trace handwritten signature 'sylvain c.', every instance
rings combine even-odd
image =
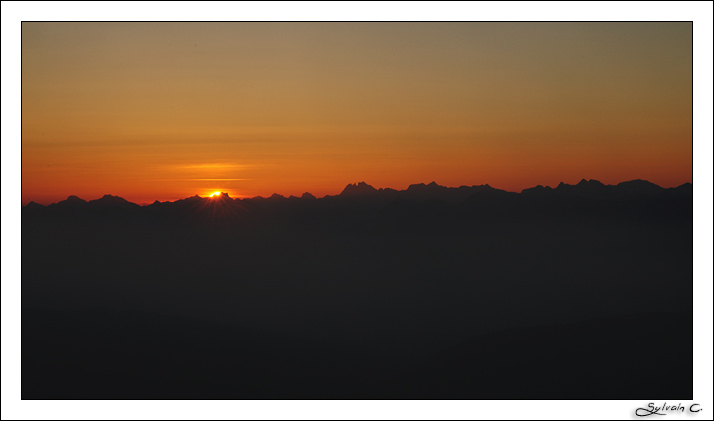
[[[661,406],[657,406],[653,403],[649,403],[647,408],[638,408],[635,413],[636,415],[641,417],[653,415],[667,415],[666,412],[680,412],[684,413],[686,408],[680,404],[674,405],[668,405],[665,403]],[[695,403],[689,406],[689,412],[694,413],[701,411],[700,405]]]

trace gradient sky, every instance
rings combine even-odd
[[[610,185],[640,177],[668,188],[692,181],[692,23],[57,23],[22,23],[22,202],[52,203],[74,194],[88,200],[111,194],[139,203],[177,199],[220,190],[237,197],[301,194],[307,190],[317,196],[339,193],[347,183],[364,181],[377,187],[407,188],[408,184],[433,181],[446,186],[485,184],[515,192],[538,184],[553,186],[593,178]]]

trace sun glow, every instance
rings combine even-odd
[[[221,196],[221,192],[217,192],[219,191],[211,193],[209,197],[213,198],[217,198],[217,197]]]

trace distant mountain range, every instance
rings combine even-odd
[[[486,185],[446,187],[434,183],[414,184],[403,190],[379,189],[362,182],[347,185],[339,194],[317,198],[311,194],[234,199],[225,194],[138,205],[111,194],[89,202],[75,196],[45,207],[34,203],[22,207],[21,236],[22,332],[22,399],[579,399],[629,399],[659,394],[692,400],[693,218],[692,183],[668,189],[640,179],[609,186],[592,179],[572,185],[536,186],[515,194]],[[650,369],[665,360],[679,365],[670,370]]]
[[[470,186],[450,187],[441,186],[434,182],[427,184],[413,184],[404,190],[385,188],[378,189],[364,182],[347,185],[339,195],[329,196],[318,199],[308,191],[299,197],[294,196],[286,197],[276,193],[266,198],[260,196],[252,198],[231,198],[226,192],[216,197],[201,197],[197,195],[172,202],[155,202],[149,205],[141,206],[118,196],[106,195],[99,199],[87,201],[73,195],[62,201],[45,206],[32,201],[22,207],[29,209],[53,208],[66,210],[73,209],[121,209],[160,208],[175,204],[179,206],[194,203],[208,203],[217,204],[231,202],[269,202],[327,200],[345,199],[349,200],[362,199],[385,201],[398,199],[421,202],[429,200],[440,200],[455,205],[471,198],[521,196],[532,198],[567,197],[582,197],[594,199],[611,199],[632,196],[692,197],[694,188],[690,182],[673,188],[664,188],[645,180],[635,180],[623,182],[616,185],[606,185],[597,180],[582,180],[574,185],[561,183],[555,188],[540,185],[525,189],[520,194],[493,188],[487,184]]]

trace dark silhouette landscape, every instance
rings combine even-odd
[[[234,199],[225,194],[141,206],[112,195],[89,201],[73,196],[47,207],[32,202],[22,208],[22,399],[643,399],[658,396],[692,400],[693,220],[692,184],[667,189],[640,179],[607,186],[593,179],[573,185],[539,186],[514,193],[484,185],[449,188],[432,183],[411,185],[407,190],[377,189],[363,182],[348,185],[339,195],[317,198],[311,194]]]

